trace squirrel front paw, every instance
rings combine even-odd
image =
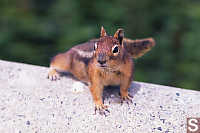
[[[132,98],[134,97],[129,94],[123,95],[120,94],[121,103],[122,105],[125,100],[128,105],[130,104],[128,103],[133,103]]]
[[[109,112],[110,113],[109,109],[108,111],[108,106],[107,106],[103,104],[95,104],[95,116],[97,111],[98,111],[100,115],[102,115],[107,116]]]
[[[49,73],[48,74],[47,78],[53,81],[60,80],[60,74],[54,69],[50,69]]]

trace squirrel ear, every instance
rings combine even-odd
[[[101,28],[101,32],[100,36],[102,37],[107,36],[107,34],[103,26]]]
[[[120,43],[121,46],[123,41],[124,35],[124,30],[120,28],[120,29],[117,30],[114,35],[114,38],[118,39]]]

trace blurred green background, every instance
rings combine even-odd
[[[48,66],[51,57],[57,53],[66,51],[74,45],[88,41],[88,40],[99,36],[100,28],[103,25],[109,34],[111,35],[120,27],[125,29],[125,36],[133,39],[150,37],[154,37],[157,43],[157,45],[148,53],[135,61],[136,67],[135,76],[135,80],[179,87],[190,89],[200,90],[200,72],[200,0],[108,0],[36,0],[0,0],[0,59],[39,65]]]

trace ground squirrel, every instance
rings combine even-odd
[[[49,73],[48,74],[48,78],[52,80],[57,80],[60,76],[60,72],[64,72],[66,71],[72,73],[75,77],[83,82],[88,83],[90,88],[91,93],[95,104],[95,112],[98,110],[100,114],[105,114],[107,110],[107,106],[104,105],[102,99],[102,93],[105,86],[112,85],[120,85],[120,94],[122,101],[124,100],[131,101],[131,97],[128,93],[128,89],[130,86],[132,79],[134,67],[133,58],[137,58],[141,56],[151,49],[155,45],[155,41],[151,38],[136,40],[131,40],[124,37],[124,33],[123,29],[118,29],[114,35],[115,36],[108,36],[104,28],[102,26],[101,30],[101,34],[99,39],[94,39],[82,44],[76,45],[78,46],[72,47],[69,51],[57,55],[51,60]]]

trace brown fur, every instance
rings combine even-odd
[[[151,50],[151,48],[155,46],[155,40],[153,38],[149,38],[138,40],[133,40],[125,38],[123,41],[124,41],[124,46],[125,48],[128,52],[134,59],[138,58],[142,56],[146,53]]]
[[[118,36],[118,35],[115,34],[120,34],[119,30],[115,33],[114,37],[108,36],[102,36],[97,44],[98,47],[96,49],[94,53],[94,55],[90,63],[89,64],[89,70],[88,72],[91,85],[90,88],[96,108],[100,110],[104,109],[107,107],[103,105],[102,99],[102,95],[104,87],[110,85],[118,85],[120,86],[120,90],[121,98],[126,100],[130,98],[128,94],[128,89],[130,86],[131,81],[133,72],[133,61],[131,57],[127,52],[125,48],[124,50],[123,44],[120,39],[123,39],[123,34]],[[118,54],[113,54],[112,50],[116,45],[118,46],[118,50],[119,50]],[[103,60],[105,62],[103,65],[99,63],[99,60]],[[105,33],[105,30],[101,31]],[[109,58],[111,57],[116,57],[114,58]]]
[[[90,56],[94,49],[94,44],[100,40],[98,39],[93,39],[85,43],[77,45],[69,50],[67,52],[56,55],[51,61],[50,66],[50,70],[48,75],[51,80],[57,80],[55,79],[59,78],[59,73],[56,73],[62,71],[66,71],[70,72],[78,79],[85,82],[89,82],[89,78],[87,73],[88,65],[89,61],[91,60],[92,56]],[[124,47],[131,56],[131,57],[135,59],[140,57],[144,55],[146,52],[150,51],[153,46],[155,46],[155,41],[151,38],[135,40],[127,39],[129,38],[125,38],[124,37],[123,42]],[[84,56],[77,52],[79,50],[87,53],[91,53]]]
[[[134,64],[132,58],[137,58],[141,56],[151,49],[155,45],[155,41],[151,38],[144,39],[138,40],[132,40],[125,38],[123,38],[124,34],[122,29],[118,29],[114,35],[114,37],[110,36],[107,36],[106,32],[103,27],[101,30],[101,37],[98,39],[94,39],[82,44],[76,46],[72,48],[67,52],[56,55],[51,61],[50,66],[50,70],[47,76],[52,80],[59,79],[59,72],[67,71],[71,73],[78,79],[82,81],[90,84],[90,90],[93,97],[96,109],[102,110],[107,107],[103,105],[102,98],[102,94],[104,86],[111,85],[120,85],[120,90],[121,98],[124,100],[130,100],[131,97],[128,94],[128,89],[130,85],[132,78]],[[106,67],[99,67],[98,59],[100,59],[106,62]],[[112,51],[115,45],[118,45],[119,53],[113,55]],[[99,47],[94,50],[95,44]]]

